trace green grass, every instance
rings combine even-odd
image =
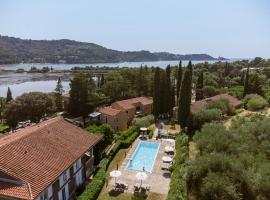
[[[0,133],[2,133],[6,131],[9,127],[9,126],[4,124],[0,124]]]

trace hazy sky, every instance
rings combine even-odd
[[[30,39],[60,39],[64,38],[96,43],[109,48],[120,50],[136,50],[165,51],[184,54],[193,53],[206,53],[217,56],[245,58],[259,56],[270,58],[270,0],[94,0],[0,0],[0,34]]]

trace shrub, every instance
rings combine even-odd
[[[98,170],[91,183],[87,185],[84,191],[78,198],[78,200],[93,200],[97,199],[98,196],[105,182],[106,178],[106,171],[102,168]]]
[[[169,200],[173,200],[177,199],[186,200],[187,198],[186,176],[186,165],[185,163],[188,157],[188,140],[187,136],[183,134],[176,137],[176,154],[173,166],[173,170],[171,178],[170,187],[170,188],[167,199]]]
[[[228,88],[226,92],[231,95],[239,99],[242,99],[243,97],[243,93],[244,89],[243,86],[235,86],[237,87],[232,87]]]
[[[234,108],[227,99],[220,99],[218,100],[206,102],[208,103],[205,106],[206,109],[217,109],[221,110],[223,114],[232,115],[236,114],[235,113],[235,109]]]
[[[208,123],[214,121],[220,121],[222,118],[221,114],[222,114],[221,110],[219,109],[214,108],[212,109],[203,109],[205,108],[201,109],[192,115],[190,116],[188,124],[188,128],[191,132],[196,130],[200,130],[202,126],[206,123]]]
[[[205,86],[204,88],[203,86],[203,91],[204,97],[209,97],[214,96],[218,94],[219,94],[219,90],[216,88],[212,86]]]
[[[262,98],[260,95],[256,94],[249,94],[245,96],[244,99],[244,106],[246,107],[249,100],[253,99],[257,99]]]
[[[149,129],[149,133],[148,136],[150,140],[153,136],[154,134],[154,129]]]
[[[9,128],[9,126],[8,125],[0,124],[0,133],[3,133],[8,132]]]
[[[127,138],[125,140],[121,141],[121,148],[128,148],[131,144],[131,142],[132,144],[139,135],[139,132],[135,131],[137,132],[135,132]]]
[[[267,105],[267,101],[263,98],[253,98],[249,100],[248,99],[247,105],[247,109],[253,111],[259,110],[265,108]]]
[[[135,118],[132,123],[132,125],[138,127],[136,128],[146,127],[150,126],[153,122],[154,124],[154,116],[152,115],[147,115],[147,116],[139,118]]]

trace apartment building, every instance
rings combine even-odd
[[[97,111],[101,113],[100,118],[100,122],[103,123],[107,123],[113,128],[118,131],[118,130],[122,130],[126,129],[133,119],[135,117],[136,113],[141,113],[147,115],[151,114],[153,110],[153,101],[152,97],[138,97],[134,98],[125,100],[117,101],[111,104],[111,106],[103,107],[99,108]]]
[[[80,188],[93,172],[94,168],[94,161],[93,148],[103,137],[102,135],[90,134],[86,131],[68,122],[61,117],[57,117],[18,131],[13,134],[0,139],[0,200],[63,200],[76,199],[76,190]]]

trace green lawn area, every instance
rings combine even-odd
[[[4,124],[0,124],[0,133],[4,132],[5,130],[9,128],[8,126]]]
[[[98,198],[98,200],[145,200],[143,199],[152,200],[165,200],[166,198],[166,196],[154,193],[148,193],[150,194],[146,197],[145,198],[143,197],[134,196],[133,194],[129,193],[120,193],[110,192],[107,187],[106,189],[106,184],[105,184]],[[107,170],[108,175],[109,173],[109,172],[116,169],[117,168],[117,164],[120,166],[125,156],[125,153],[130,149],[120,149],[111,162]],[[109,175],[108,176],[109,178]]]

